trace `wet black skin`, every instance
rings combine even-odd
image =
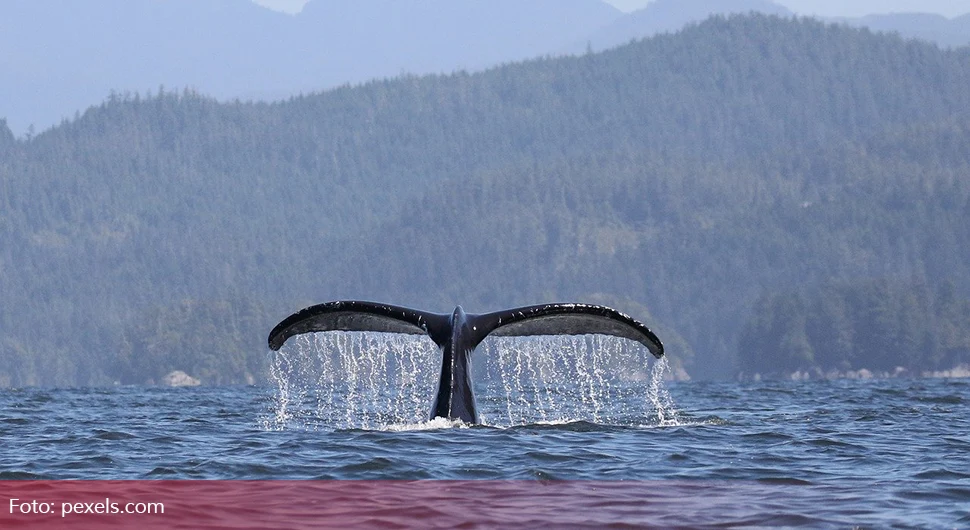
[[[456,418],[471,423],[478,423],[478,416],[471,378],[471,355],[478,343],[473,341],[475,334],[469,326],[467,316],[459,305],[455,310],[451,318],[451,339],[441,346],[442,360],[438,389],[430,417]]]

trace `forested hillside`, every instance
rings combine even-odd
[[[815,286],[806,292],[795,290],[767,294],[756,302],[752,315],[742,332],[740,365],[744,376],[774,376],[800,372],[809,376],[844,375],[848,371],[865,369],[885,374],[902,373],[917,375],[929,370],[958,366],[970,359],[970,299],[957,297],[952,283],[943,282],[934,291],[921,281],[903,282],[881,279],[872,281],[832,282]]]
[[[615,304],[663,331],[672,355],[695,377],[731,377],[736,370],[774,372],[778,366],[757,367],[739,346],[742,331],[770,296],[878,281],[901,285],[949,286],[956,301],[968,298],[970,282],[970,53],[812,21],[745,16],[722,18],[602,53],[513,64],[476,74],[400,78],[308,95],[277,104],[221,103],[186,90],[116,95],[48,132],[20,141],[0,126],[0,385],[78,385],[146,382],[180,368],[210,384],[260,380],[264,375],[266,334],[276,321],[309,303],[341,298],[379,299],[445,312],[459,303],[472,312],[559,299]],[[951,357],[927,357],[928,364],[969,361],[957,348]],[[874,358],[856,355],[847,361],[858,369]],[[899,355],[882,349],[865,355]]]

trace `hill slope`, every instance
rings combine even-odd
[[[700,22],[714,15],[757,13],[782,16],[793,16],[792,11],[770,0],[655,0],[642,9],[630,13],[597,30],[587,37],[587,44],[596,50],[606,49],[658,34],[678,31],[688,24]],[[578,45],[573,51],[580,51]]]
[[[29,141],[17,141],[0,126],[0,331],[0,383],[11,385],[141,382],[180,368],[208,383],[248,381],[262,376],[265,334],[277,320],[305,304],[339,298],[371,298],[447,312],[458,302],[474,313],[519,303],[591,299],[628,308],[683,341],[671,350],[698,377],[731,375],[740,331],[756,301],[766,292],[839,280],[917,277],[931,286],[950,281],[958,293],[970,292],[970,194],[968,190],[970,81],[968,53],[810,21],[747,16],[713,19],[674,35],[665,35],[600,54],[525,62],[471,75],[405,77],[296,98],[277,104],[222,104],[191,92],[116,97]]]
[[[547,54],[582,53],[588,49],[601,50],[664,32],[672,32],[716,14],[756,12],[788,16],[790,11],[768,0],[659,0],[638,11],[626,15],[600,0],[426,0],[419,2],[396,2],[385,0],[313,0],[295,17],[274,12],[244,0],[134,0],[124,1],[9,0],[0,3],[0,69],[6,82],[0,84],[0,118],[6,118],[15,135],[35,134],[104,99],[111,92],[154,92],[161,86],[192,89],[224,101],[235,99],[279,100],[300,93],[391,76],[479,69]],[[951,19],[931,15],[871,16],[844,22],[955,45],[970,43],[968,16]]]

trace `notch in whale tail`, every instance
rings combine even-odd
[[[359,301],[336,301],[309,307],[284,319],[270,333],[268,343],[271,350],[279,350],[288,338],[298,334],[328,331],[364,331],[428,335],[442,351],[441,375],[431,417],[455,418],[474,423],[478,421],[477,408],[473,394],[469,370],[471,352],[489,335],[504,336],[567,335],[602,334],[633,340],[643,345],[658,359],[665,354],[660,339],[646,326],[626,315],[608,307],[583,304],[544,304],[482,314],[465,314],[459,306],[452,314],[430,313],[399,306]]]

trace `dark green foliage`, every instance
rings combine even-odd
[[[168,373],[179,369],[189,372],[207,384],[255,383],[257,377],[262,375],[267,365],[265,353],[253,348],[247,340],[250,330],[259,329],[264,319],[260,307],[243,298],[230,301],[205,302],[186,300],[173,306],[153,309],[125,332],[118,361],[120,383],[126,384],[158,381]]]
[[[807,291],[800,305],[777,300],[794,320],[772,324],[758,296],[834,280],[919,278],[931,291],[950,279],[954,301],[965,298],[970,282],[970,54],[810,21],[753,16],[719,19],[603,53],[526,62],[477,73],[382,80],[271,104],[215,101],[190,91],[112,95],[103,104],[29,140],[13,141],[0,132],[0,383],[11,385],[157,381],[168,370],[181,369],[212,384],[260,380],[266,334],[275,322],[305,305],[339,298],[380,299],[446,313],[458,302],[473,313],[521,304],[605,297],[649,308],[657,326],[675,330],[695,359],[686,369],[700,378],[731,375],[740,333],[754,306],[755,321],[784,349],[785,368],[855,362],[854,302],[815,308]],[[934,340],[940,367],[956,355],[966,324],[898,338],[911,346]],[[865,315],[885,328],[925,306],[919,296],[891,311]],[[755,354],[745,348],[740,363],[748,371]]]
[[[760,297],[740,337],[740,368],[744,374],[784,374],[796,371],[814,372],[823,374],[864,368],[892,374],[898,367],[914,373],[947,369],[970,362],[970,298],[956,298],[952,282],[943,281],[935,293],[923,282],[892,282],[881,279],[830,283],[797,291],[781,292]]]

